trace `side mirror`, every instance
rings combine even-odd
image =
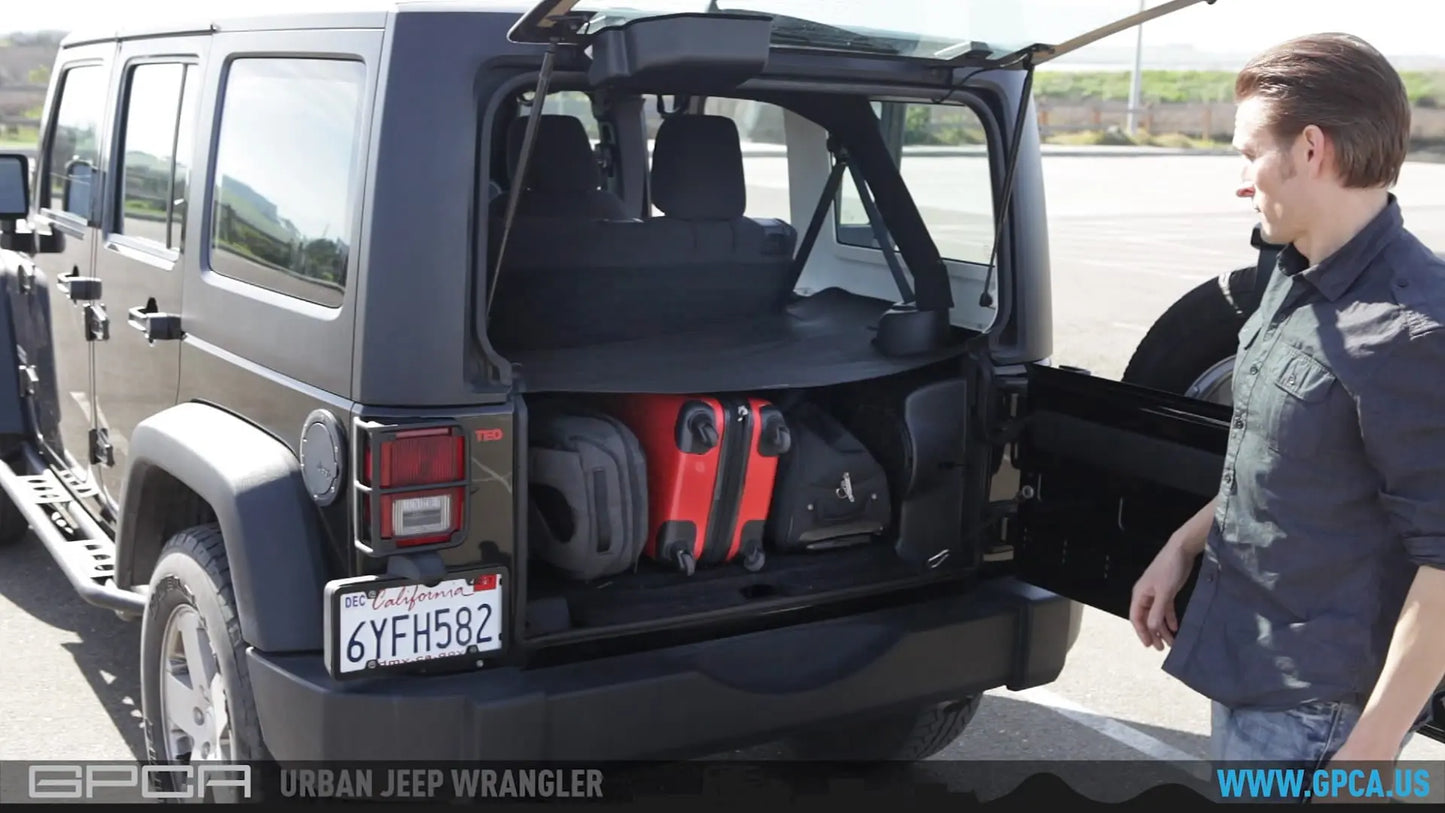
[[[0,153],[0,227],[8,228],[13,226],[16,222],[27,218],[30,200],[29,191],[29,160],[26,155],[17,153]]]
[[[90,219],[93,190],[92,185],[95,173],[95,167],[85,160],[74,160],[66,165],[66,178],[63,185],[63,210],[88,220]]]

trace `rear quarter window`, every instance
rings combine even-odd
[[[357,159],[367,69],[361,61],[307,58],[240,58],[230,64],[223,88],[212,188],[209,258],[213,271],[318,304],[337,307],[342,300],[353,243],[353,214],[358,183]]]

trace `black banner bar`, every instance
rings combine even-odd
[[[236,803],[366,801],[437,802],[457,801],[634,804],[657,802],[720,801],[745,804],[818,801],[875,802],[955,809],[959,804],[1103,802],[1175,809],[1219,803],[1317,799],[1383,802],[1445,802],[1445,761],[1333,766],[1153,761],[928,761],[877,766],[785,761],[716,761],[593,763],[370,762],[356,763],[203,762],[188,764],[78,761],[0,762],[0,803],[89,803],[203,799]]]

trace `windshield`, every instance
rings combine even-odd
[[[1035,44],[1056,45],[1140,12],[1141,0],[574,0],[552,0],[551,12],[591,15],[581,32],[588,34],[638,18],[674,13],[755,12],[774,16],[773,43],[780,46],[877,53],[928,59],[952,59],[972,51],[986,58],[998,58]],[[1163,0],[1146,0],[1146,9],[1165,4]]]

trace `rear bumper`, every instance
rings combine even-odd
[[[279,760],[613,760],[696,756],[778,739],[799,728],[866,713],[949,699],[1002,686],[1018,690],[1052,681],[1061,671],[1077,622],[1076,605],[1060,596],[1011,580],[999,580],[957,597],[689,645],[534,670],[507,669],[429,678],[391,677],[361,684],[341,684],[329,678],[319,654],[273,655],[251,651],[249,665],[262,732],[271,753]]]

